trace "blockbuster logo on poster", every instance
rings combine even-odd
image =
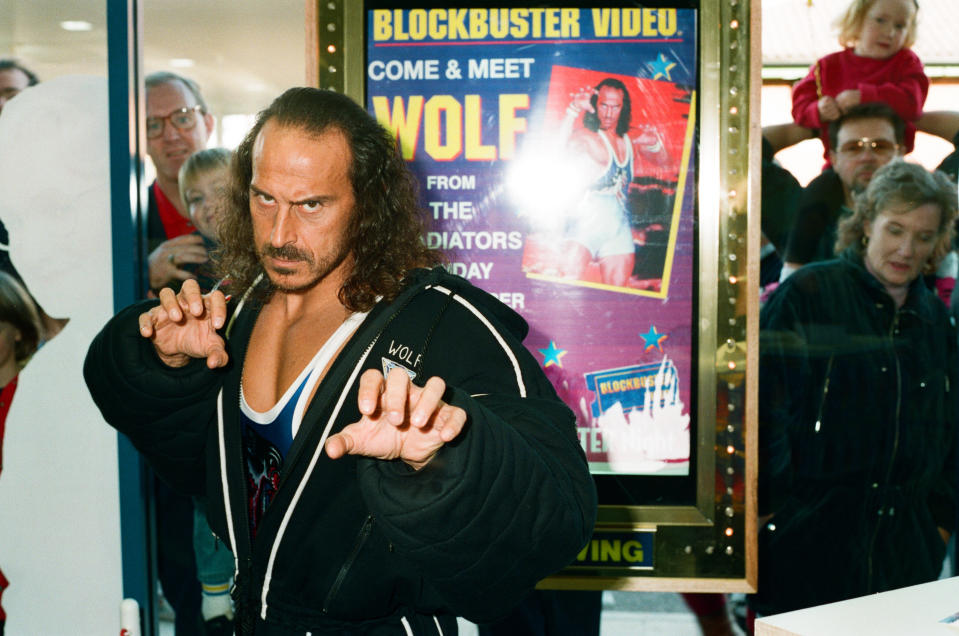
[[[679,397],[679,383],[677,369],[671,360],[667,360],[665,364],[659,362],[594,372],[585,374],[587,388],[594,393],[595,399],[590,406],[593,417],[599,417],[610,407],[617,402],[621,404],[624,413],[634,410],[643,410],[647,391],[655,391],[658,377],[660,385],[660,406],[673,405]]]

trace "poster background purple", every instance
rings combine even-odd
[[[426,241],[448,252],[452,270],[495,295],[521,313],[531,325],[526,342],[561,396],[577,415],[580,438],[595,473],[688,474],[690,434],[688,425],[693,373],[695,144],[693,139],[696,66],[695,10],[574,10],[576,31],[546,28],[549,15],[481,9],[482,15],[445,10],[382,10],[369,12],[367,46],[367,106],[394,135],[421,184],[424,205],[435,220]],[[547,152],[567,105],[570,89],[606,76],[625,77],[633,106],[629,137],[643,126],[654,126],[670,153],[669,165],[653,165],[636,158],[630,195],[631,223],[637,248],[634,274],[628,287],[612,287],[585,277],[575,280],[530,274],[530,250],[537,233],[535,201],[548,202],[562,184],[557,154]],[[527,28],[498,38],[491,35],[496,17]],[[606,418],[593,415],[601,401]],[[431,21],[446,28],[421,30]],[[482,17],[486,33],[475,22]],[[595,378],[611,378],[601,386]]]

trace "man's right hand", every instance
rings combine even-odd
[[[185,264],[200,264],[208,261],[209,257],[203,243],[203,238],[197,234],[187,234],[163,242],[152,251],[148,257],[149,283],[151,289],[159,289],[175,281],[187,280],[193,277],[192,273],[179,267]]]
[[[228,361],[224,340],[216,331],[226,323],[226,300],[221,291],[215,291],[203,296],[195,280],[186,280],[179,293],[175,293],[169,288],[162,289],[159,294],[160,304],[140,315],[138,321],[141,336],[150,339],[161,361],[169,367],[183,367],[193,358],[205,358],[208,368],[213,369],[226,365]]]
[[[590,112],[596,112],[591,102],[594,95],[598,95],[598,93],[593,87],[585,87],[574,93],[570,93],[570,102],[568,108],[577,113],[585,111]]]

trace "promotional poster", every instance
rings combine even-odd
[[[525,342],[565,402],[576,412],[579,438],[595,474],[688,475],[693,422],[690,411],[694,378],[695,136],[697,59],[696,10],[643,8],[549,8],[453,9],[382,9],[367,12],[367,107],[395,137],[403,156],[419,179],[424,205],[432,220],[425,241],[450,256],[449,269],[497,297],[525,317],[531,327]]]

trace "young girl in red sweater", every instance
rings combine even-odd
[[[844,50],[823,57],[812,66],[808,74],[793,87],[792,119],[800,126],[819,130],[828,157],[828,125],[850,107],[860,103],[879,101],[889,104],[906,123],[905,148],[907,153],[913,149],[916,119],[921,115],[929,84],[921,62],[911,49],[916,37],[917,0],[854,0],[837,23],[840,28],[839,41]]]

